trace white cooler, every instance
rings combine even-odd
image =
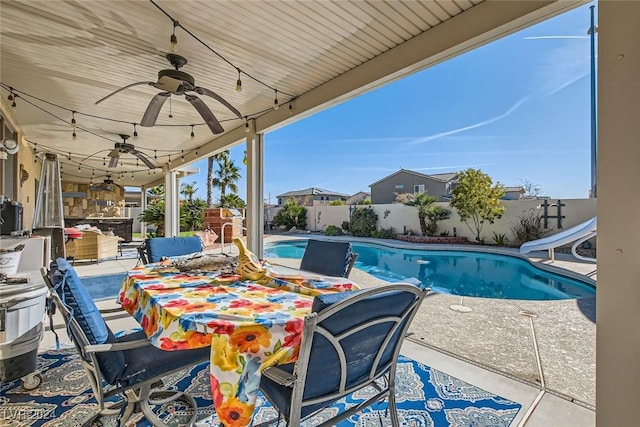
[[[34,388],[38,386],[41,379],[34,374],[37,366],[37,356],[39,343],[42,337],[46,302],[47,287],[42,278],[38,279],[39,275],[31,274],[31,283],[15,284],[0,283],[0,382],[11,381],[23,377],[23,385],[27,388]]]

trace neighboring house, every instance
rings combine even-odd
[[[338,200],[346,201],[349,195],[335,192],[315,187],[305,189],[287,192],[277,196],[278,206],[282,206],[288,199],[293,198],[297,201],[299,205],[305,206],[324,205],[328,205],[331,201]]]
[[[504,187],[505,193],[505,195],[501,198],[504,200],[517,200],[522,199],[525,193],[524,187],[520,186],[514,186],[512,187]]]
[[[356,193],[351,196],[346,200],[345,204],[348,205],[352,205],[363,204],[363,202],[367,201],[371,202],[371,195],[370,193],[361,191],[361,192]]]
[[[403,193],[409,193],[413,194],[426,191],[430,195],[436,197],[437,201],[448,201],[450,198],[450,192],[457,176],[457,173],[445,173],[429,175],[416,172],[409,170],[402,169],[370,185],[371,191],[371,201],[375,204],[387,204],[396,202],[396,195]]]

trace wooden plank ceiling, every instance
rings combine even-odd
[[[193,75],[196,85],[213,90],[238,109],[243,117],[239,119],[220,103],[210,97],[200,96],[221,122],[226,133],[213,135],[194,108],[183,96],[172,95],[162,108],[155,127],[137,127],[138,139],[128,139],[159,168],[171,161],[170,168],[186,164],[240,140],[247,119],[262,118],[274,113],[269,128],[328,106],[330,102],[304,103],[305,96],[364,67],[370,62],[452,19],[480,6],[484,0],[395,1],[198,1],[140,0],[24,1],[2,0],[0,4],[0,50],[2,97],[6,113],[13,116],[23,136],[40,155],[45,151],[61,153],[67,179],[84,180],[123,173],[127,176],[127,185],[141,185],[159,178],[131,154],[122,154],[117,168],[108,168],[108,154],[121,139],[118,134],[132,135],[150,101],[159,90],[146,84],[129,88],[95,106],[96,101],[119,88],[135,82],[157,81],[157,71],[171,67],[164,55],[169,52],[174,18],[182,27],[176,27],[178,53],[189,61],[181,70]],[[500,30],[503,34],[565,9],[567,5],[549,7],[553,2],[542,2],[544,7],[533,7],[521,13],[537,11],[534,17]],[[273,111],[276,90],[281,110],[288,110],[290,100],[293,108],[291,115]],[[14,88],[16,107],[9,109],[9,88]],[[72,139],[71,116],[77,120],[77,139]],[[235,91],[239,68],[243,91]]]

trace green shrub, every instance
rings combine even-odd
[[[350,222],[348,221],[343,221],[341,227],[344,230],[348,232],[349,230]]]
[[[372,208],[365,208],[357,207],[352,212],[349,230],[352,235],[358,237],[371,237],[376,230],[378,217],[374,212]]]
[[[384,239],[393,239],[395,236],[395,231],[393,227],[389,227],[391,228],[380,228],[380,229],[373,232],[371,237],[379,238]]]
[[[325,235],[330,236],[339,236],[343,235],[342,229],[334,225],[330,225],[328,226],[327,226],[324,232]]]
[[[543,220],[535,209],[530,209],[524,212],[519,216],[516,224],[510,227],[514,237],[515,242],[519,245],[529,241],[540,239],[547,234],[547,230],[544,229]]]
[[[507,240],[506,235],[503,233],[496,233],[494,230],[493,235],[493,240],[496,245],[501,247],[506,246]]]
[[[343,200],[338,199],[334,200],[329,202],[329,206],[341,206],[346,204],[342,201]]]
[[[285,202],[283,207],[276,215],[273,221],[276,226],[283,226],[287,228],[295,227],[298,229],[306,229],[306,223],[307,209],[304,207],[299,205],[295,199],[291,198]]]

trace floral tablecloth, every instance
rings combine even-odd
[[[301,272],[278,279],[278,272],[270,268],[271,278],[259,283],[241,280],[240,276],[205,272],[195,273],[181,273],[174,269],[168,260],[159,263],[138,267],[130,271],[123,282],[119,297],[122,307],[138,320],[153,345],[166,350],[190,349],[211,346],[210,378],[214,404],[221,425],[230,427],[250,425],[262,370],[277,363],[287,363],[295,360],[299,350],[304,316],[310,312],[313,296],[320,293],[339,292],[358,289],[349,279],[318,277]]]

